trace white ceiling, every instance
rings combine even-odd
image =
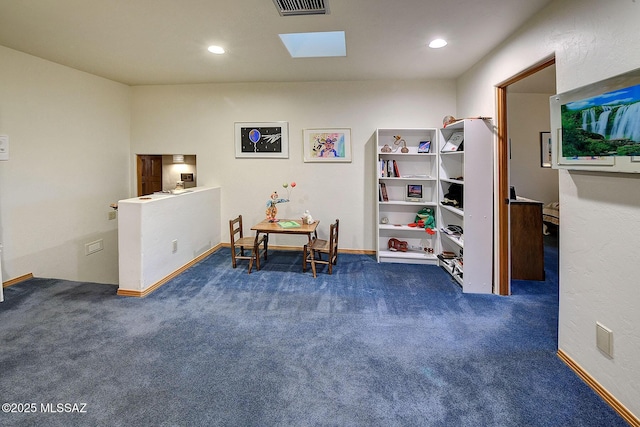
[[[456,78],[487,54],[551,0],[328,0],[330,15],[281,17],[271,0],[0,0],[0,45],[129,85],[228,82],[329,81],[342,80]],[[291,58],[277,34],[285,32],[346,31],[347,57],[329,58]],[[440,50],[428,49],[427,42],[436,37],[446,38],[450,45]],[[228,53],[221,56],[211,54],[205,49],[212,44],[222,45]]]

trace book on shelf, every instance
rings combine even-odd
[[[445,153],[446,152],[451,152],[462,151],[462,145],[464,138],[464,132],[460,131],[457,131],[452,133],[444,146],[442,147],[441,152]]]
[[[401,177],[398,164],[395,160],[380,160],[380,169],[379,176],[383,178],[388,177]]]
[[[380,201],[388,202],[389,201],[387,192],[386,185],[385,183],[381,183],[379,184],[380,190]]]

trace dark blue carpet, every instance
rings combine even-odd
[[[130,426],[622,426],[626,424],[556,356],[558,307],[557,250],[546,253],[549,271],[545,282],[513,282],[513,297],[463,294],[442,269],[434,266],[379,264],[370,256],[341,255],[333,276],[321,269],[317,279],[301,272],[301,254],[273,251],[262,269],[247,276],[245,263],[232,270],[229,249],[221,249],[144,299],[117,297],[115,286],[37,278],[5,289],[6,302],[0,305],[0,394],[2,402],[37,403],[37,413],[0,413],[0,425],[49,426],[89,425]],[[86,403],[85,413],[41,413],[41,403]]]

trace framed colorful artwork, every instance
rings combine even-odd
[[[288,128],[288,122],[235,122],[235,158],[289,158]]]
[[[304,157],[305,162],[352,162],[351,145],[351,129],[347,128],[325,128],[323,129],[307,129],[303,130]]]
[[[640,173],[640,162],[636,161],[640,154],[640,68],[563,93],[551,96],[550,102],[552,138],[554,147],[553,152],[552,167],[560,169],[588,170],[602,172]]]

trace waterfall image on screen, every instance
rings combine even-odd
[[[581,100],[570,102],[561,106],[562,128],[562,156],[569,158],[594,158],[608,156],[640,156],[640,85],[635,85]]]

